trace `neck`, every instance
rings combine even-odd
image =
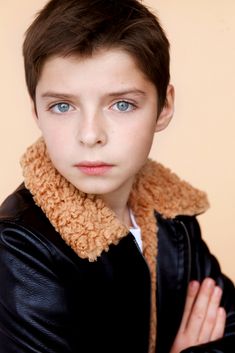
[[[128,204],[128,201],[131,187],[127,192],[120,193],[120,189],[115,196],[115,192],[111,194],[107,194],[99,196],[112,211],[114,212],[121,223],[129,228],[130,227],[132,226],[132,222],[131,222]]]

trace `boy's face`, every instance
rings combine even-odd
[[[131,56],[124,51],[116,49],[112,50],[101,51],[91,57],[85,58],[74,56],[64,58],[60,57],[53,57],[47,60],[44,66],[37,86],[36,93],[37,122],[46,143],[50,157],[56,169],[77,188],[86,193],[97,194],[104,198],[113,197],[123,198],[128,195],[136,174],[146,161],[150,150],[155,132],[162,129],[168,124],[173,112],[173,87],[168,88],[168,102],[157,120],[158,113],[157,108],[158,103],[156,88],[142,73]]]

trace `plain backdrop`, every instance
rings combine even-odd
[[[235,262],[234,258],[235,240],[235,228],[234,224],[235,214],[235,160],[234,156],[235,146],[235,118],[234,114],[235,98],[235,22],[235,0],[146,0],[146,2],[158,15],[171,43],[171,80],[176,90],[176,106],[174,118],[167,130],[156,135],[151,156],[172,169],[182,178],[208,193],[211,206],[210,210],[199,217],[203,235],[212,252],[216,254],[224,271],[234,280],[235,276]],[[1,100],[0,137],[0,203],[22,180],[19,160],[26,147],[39,136],[39,132],[31,116],[30,106],[25,84],[21,48],[25,30],[34,18],[36,12],[45,4],[46,0],[0,0],[0,94]]]

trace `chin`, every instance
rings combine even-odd
[[[77,185],[73,184],[78,190],[84,193],[88,194],[97,195],[97,196],[109,193],[113,191],[113,189],[112,188],[108,188],[103,186],[98,187],[97,185],[92,187],[92,186],[81,185]]]

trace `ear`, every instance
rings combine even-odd
[[[169,84],[167,88],[166,101],[164,106],[159,115],[156,123],[155,132],[158,132],[163,130],[167,127],[171,120],[173,116],[174,112],[174,102],[175,94],[173,85]]]

